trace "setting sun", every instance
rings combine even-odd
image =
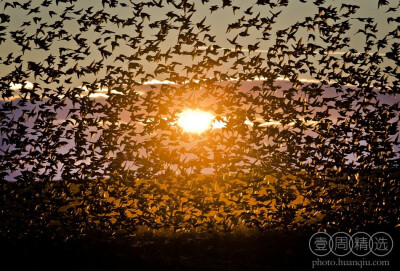
[[[197,133],[199,134],[205,131],[210,128],[214,117],[210,112],[206,112],[198,109],[194,110],[190,109],[186,109],[188,110],[185,110],[179,115],[178,124],[184,131],[192,133]]]

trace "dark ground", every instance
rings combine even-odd
[[[100,236],[93,236],[85,240],[64,242],[47,240],[43,238],[36,238],[21,240],[1,240],[0,258],[2,263],[0,270],[124,270],[225,270],[233,271],[240,270],[399,270],[400,244],[399,231],[390,233],[394,240],[394,248],[390,255],[383,259],[390,260],[390,267],[371,268],[367,267],[337,267],[329,269],[325,267],[311,268],[312,260],[316,260],[309,250],[308,241],[312,232],[303,233],[291,232],[271,232],[260,234],[239,233],[235,234],[210,234],[203,236],[190,234],[175,236],[155,236],[150,233],[141,235],[129,242],[125,240],[101,241]],[[369,256],[358,258],[342,257],[342,259],[375,260],[380,258]],[[325,260],[330,258],[321,256],[320,260]]]

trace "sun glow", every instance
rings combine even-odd
[[[186,109],[188,110],[185,110],[179,115],[178,124],[184,131],[192,133],[197,133],[199,134],[203,132],[212,127],[212,121],[214,120],[214,116],[210,112],[206,112],[198,109],[194,110],[190,109]]]

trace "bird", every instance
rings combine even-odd
[[[51,234],[54,238],[83,238],[93,231],[115,238],[125,230],[133,234],[140,227],[172,229],[174,233],[193,230],[231,232],[248,226],[262,230],[294,230],[300,227],[329,230],[365,228],[372,222],[394,226],[397,219],[399,125],[398,87],[400,78],[398,64],[400,31],[396,28],[399,18],[394,15],[400,5],[390,7],[387,0],[378,0],[377,8],[387,6],[381,16],[360,17],[366,5],[328,3],[324,0],[300,1],[307,14],[282,25],[278,23],[292,7],[285,1],[258,0],[251,4],[231,1],[146,0],[141,2],[109,0],[84,5],[70,0],[24,1],[0,2],[6,12],[0,15],[0,43],[5,45],[0,54],[1,75],[0,126],[0,202],[0,233],[2,237]],[[209,129],[200,134],[188,132],[177,124],[184,108],[203,110],[213,115]],[[384,28],[376,22],[384,20],[389,26]],[[320,220],[315,212],[324,212]],[[211,169],[214,174],[201,174]],[[16,18],[19,13],[27,18]]]

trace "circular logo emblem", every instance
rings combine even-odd
[[[351,240],[351,249],[354,255],[359,256],[365,256],[370,253],[372,248],[371,245],[371,236],[368,234],[364,232],[357,232],[352,235]]]
[[[385,256],[389,254],[392,251],[393,247],[393,240],[390,235],[384,232],[377,232],[371,236],[370,241],[371,251],[374,255],[379,256]]]
[[[351,236],[345,232],[338,232],[333,234],[332,236],[324,232],[317,232],[310,237],[309,242],[309,248],[313,254],[319,257],[326,256],[331,252],[335,255],[341,257],[345,256],[352,252],[356,256],[362,257],[367,255],[372,252],[375,255],[381,257],[388,255],[392,251],[394,244],[392,237],[388,233],[382,232],[377,232],[371,236],[365,232],[356,232]]]
[[[338,232],[334,234],[333,234],[330,241],[329,246],[333,254],[337,256],[344,256],[348,255],[351,251],[352,244],[351,243],[351,237],[348,233],[344,232]]]
[[[317,256],[324,256],[328,255],[331,251],[329,244],[330,244],[331,239],[330,235],[324,232],[318,232],[314,234],[313,234],[309,240],[309,247],[312,253]]]

